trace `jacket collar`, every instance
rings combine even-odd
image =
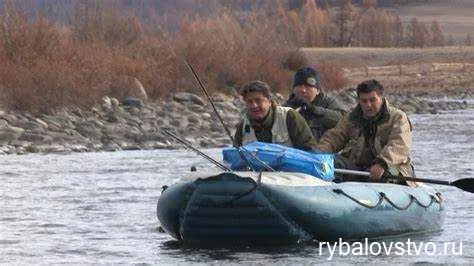
[[[316,105],[317,106],[321,106],[323,102],[323,100],[325,97],[324,93],[322,92],[320,92],[315,98],[312,102],[312,104]]]

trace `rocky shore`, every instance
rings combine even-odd
[[[35,116],[25,113],[13,113],[0,110],[0,154],[48,153],[131,150],[148,149],[174,149],[182,146],[161,131],[165,129],[171,130],[197,147],[218,147],[230,145],[230,141],[223,128],[206,99],[194,94],[181,92],[173,95],[167,101],[159,102],[143,102],[138,99],[130,99],[121,103],[115,98],[103,97],[101,104],[88,109],[81,109],[76,107],[65,108],[50,115],[43,115]],[[389,101],[409,114],[418,113],[438,114],[442,111],[473,108],[474,91],[469,90],[436,94],[416,93],[394,93],[387,95]],[[221,95],[213,96],[215,106],[231,131],[239,119],[244,105],[236,98]],[[350,108],[356,104],[356,92],[350,89],[335,94]]]

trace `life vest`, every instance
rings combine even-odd
[[[289,134],[287,126],[287,112],[293,108],[288,107],[284,107],[278,106],[274,110],[274,120],[273,125],[271,130],[272,136],[272,143],[284,145],[292,147],[293,145],[291,140]],[[257,141],[257,136],[256,138],[255,132],[247,116],[245,116],[243,125],[242,130],[242,146],[254,141]]]

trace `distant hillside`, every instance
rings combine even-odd
[[[474,36],[474,0],[444,0],[442,1],[423,1],[427,3],[419,3],[422,1],[408,1],[411,2],[419,2],[417,3],[411,3],[397,7],[396,11],[399,15],[407,20],[414,17],[418,17],[422,21],[428,22],[435,19],[439,21],[444,28],[445,32],[452,35],[458,40],[464,40],[468,32],[472,36]]]
[[[217,7],[224,6],[237,11],[247,11],[267,5],[277,5],[275,0],[237,0],[227,1],[205,0],[138,0],[134,1],[126,0],[0,0],[0,10],[10,3],[27,10],[30,17],[36,16],[40,10],[48,17],[58,22],[67,24],[74,18],[73,9],[79,5],[92,4],[99,6],[113,5],[124,12],[132,12],[136,14],[143,20],[153,19],[160,20],[156,18],[149,18],[151,13],[167,14],[161,17],[169,23],[176,24],[181,16],[177,15],[179,12],[204,16],[214,14]],[[407,22],[413,17],[417,17],[424,22],[430,22],[436,19],[440,22],[448,36],[451,35],[460,42],[466,38],[467,32],[474,36],[474,21],[473,17],[474,7],[474,0],[372,0],[380,7],[388,8],[399,15]],[[320,8],[324,9],[344,4],[345,0],[314,0]],[[308,0],[282,0],[283,6],[289,9],[300,9]],[[353,0],[353,3],[361,5],[367,0]],[[169,10],[173,10],[174,17],[170,14]]]

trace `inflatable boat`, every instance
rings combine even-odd
[[[306,241],[354,240],[419,232],[440,231],[443,220],[443,201],[441,195],[432,188],[424,185],[416,188],[396,184],[382,183],[351,182],[337,183],[320,179],[310,174],[291,172],[251,172],[226,171],[213,173],[191,173],[176,183],[164,188],[157,205],[157,215],[163,230],[178,240],[191,243],[226,244],[282,244],[297,243]]]

